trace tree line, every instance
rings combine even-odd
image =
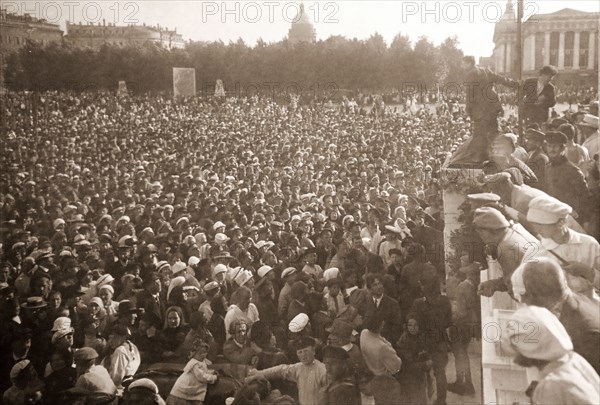
[[[422,89],[434,90],[436,83],[460,82],[461,76],[461,60],[463,55],[455,36],[436,46],[425,37],[421,37],[413,44],[407,35],[398,34],[389,45],[377,32],[368,39],[361,40],[335,36],[313,43],[290,44],[287,40],[274,43],[267,43],[259,39],[254,47],[249,46],[241,39],[234,42],[194,42],[187,44],[185,49],[168,50],[151,42],[138,46],[119,46],[106,44],[97,50],[75,47],[67,43],[52,43],[45,46],[29,43],[6,58],[5,75],[5,87],[14,90],[57,90],[61,91],[116,90],[119,81],[124,80],[133,92],[169,92],[172,88],[172,67],[188,67],[196,69],[197,91],[206,93],[213,91],[216,80],[221,79],[229,93],[247,90],[299,89],[304,92],[335,88],[357,92],[393,92],[416,86]]]

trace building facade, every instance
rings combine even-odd
[[[316,31],[311,23],[307,14],[305,11],[304,5],[305,4],[301,3],[299,13],[293,21],[290,29],[288,35],[288,41],[293,45],[301,42],[314,43],[316,40]]]
[[[0,53],[7,54],[17,50],[29,42],[39,43],[45,45],[54,42],[62,42],[63,33],[58,24],[52,24],[42,19],[38,19],[33,17],[28,14],[20,15],[9,13],[4,9],[0,9]]]
[[[548,65],[554,66],[559,72],[557,79],[562,82],[568,82],[574,84],[597,83],[598,75],[599,46],[598,42],[600,13],[587,12],[566,8],[550,14],[535,14],[522,24],[523,28],[523,76],[528,77],[535,76],[541,67]],[[508,0],[505,12],[501,20],[496,24],[494,36],[495,47],[492,58],[492,67],[498,73],[514,76],[518,73],[517,32],[516,11],[511,0]]]
[[[181,34],[178,34],[176,30],[169,30],[163,27],[142,25],[118,26],[112,24],[98,23],[98,25],[90,24],[74,24],[67,22],[67,29],[66,40],[74,45],[78,47],[89,47],[94,49],[98,49],[105,44],[120,45],[124,46],[133,45],[140,45],[147,42],[151,42],[159,45],[167,49],[181,49],[185,47],[185,42]]]

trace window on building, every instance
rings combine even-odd
[[[550,36],[550,57],[549,64],[555,66],[559,65],[558,64],[559,42],[559,33],[557,32],[552,32]]]
[[[544,47],[545,43],[545,35],[542,31],[535,34],[535,69],[538,70],[542,68],[544,63],[544,57],[545,51]]]
[[[574,38],[575,34],[571,31],[565,33],[564,57],[564,65],[565,69],[571,69],[573,65],[573,56],[574,42]]]
[[[588,31],[584,31],[580,33],[580,48],[579,67],[582,69],[586,69],[588,65],[589,51],[589,37],[590,33]]]

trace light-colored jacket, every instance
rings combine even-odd
[[[186,400],[203,401],[206,395],[207,389],[207,384],[213,384],[217,379],[217,375],[212,373],[208,370],[208,366],[212,363],[208,360],[200,361],[196,359],[191,359],[184,368],[183,373],[177,380],[171,390],[170,395]]]

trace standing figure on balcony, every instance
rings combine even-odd
[[[495,88],[496,83],[513,88],[518,88],[519,83],[513,80],[499,75],[488,69],[477,67],[473,56],[464,56],[463,61],[463,68],[465,72],[464,86],[466,93],[466,112],[472,122],[472,137],[458,148],[450,162],[451,165],[470,164],[482,163],[488,159],[490,144],[499,133],[498,118],[503,111],[501,103]]]
[[[541,125],[548,121],[550,109],[556,105],[555,94],[555,88],[551,81],[558,72],[551,66],[544,66],[539,72],[539,77],[525,80],[523,84],[523,108],[522,112],[524,121],[527,125],[535,123]]]

